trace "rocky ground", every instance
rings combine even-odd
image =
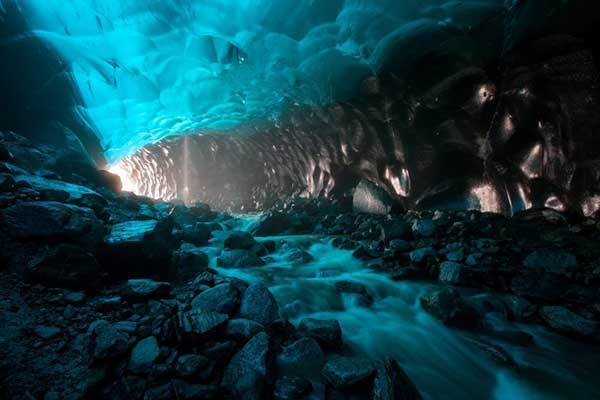
[[[331,236],[336,247],[350,250],[371,269],[401,280],[439,282],[438,289],[419,298],[422,308],[449,327],[526,343],[532,339],[526,332],[497,330],[488,322],[491,315],[514,321],[544,325],[549,329],[588,343],[595,350],[600,339],[600,218],[564,214],[548,209],[528,211],[510,218],[477,212],[406,212],[384,215],[353,212],[352,199],[333,201],[300,199],[282,204],[260,216],[249,232],[242,230],[236,217],[201,204],[188,205],[155,201],[118,192],[118,179],[102,172],[95,179],[58,175],[22,162],[6,147],[0,149],[0,260],[0,375],[3,399],[71,399],[82,398],[139,399],[279,399],[328,398],[419,399],[421,394],[395,359],[369,359],[357,356],[346,346],[342,329],[337,320],[306,318],[294,324],[281,317],[283,308],[265,285],[224,276],[211,267],[258,268],[273,261],[271,255],[286,239],[256,241],[254,237],[311,234]],[[373,297],[363,285],[341,281],[335,283],[337,291],[357,294],[367,308]],[[501,364],[513,362],[499,347],[481,342],[483,352]],[[310,261],[311,255],[298,249],[291,257],[299,264]],[[203,249],[210,241],[213,252]]]

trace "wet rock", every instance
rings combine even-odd
[[[188,207],[183,205],[177,205],[171,210],[170,215],[174,222],[180,226],[193,225],[199,222],[209,222],[215,219],[216,215],[210,208],[208,204],[198,202]]]
[[[142,302],[151,299],[158,299],[168,297],[171,292],[171,285],[167,282],[159,282],[148,279],[129,279],[125,285],[121,293],[122,298],[128,301],[137,302]]]
[[[178,357],[176,365],[176,371],[180,377],[187,378],[195,377],[198,378],[202,377],[202,378],[206,379],[209,377],[211,368],[211,361],[207,358],[201,355],[193,354],[186,354]]]
[[[366,287],[362,284],[356,282],[348,281],[336,281],[335,284],[336,290],[341,293],[345,293],[352,294],[356,296],[356,301],[358,305],[368,307],[373,303],[373,298],[367,291]]]
[[[478,327],[480,318],[476,311],[464,301],[461,295],[456,289],[450,288],[444,288],[435,291],[430,294],[421,297],[420,302],[423,308],[434,317],[446,325],[453,327],[468,329],[472,329]]]
[[[435,250],[431,247],[423,247],[414,250],[410,252],[409,256],[411,261],[417,264],[423,263],[427,258],[435,257]]]
[[[93,304],[96,309],[101,312],[106,312],[114,310],[118,308],[122,304],[122,300],[120,296],[113,296],[109,297],[104,297],[96,298]]]
[[[336,388],[339,388],[354,385],[366,380],[372,376],[375,371],[374,363],[369,360],[361,358],[351,357],[335,357],[327,362],[323,368],[322,374],[330,385]]]
[[[306,251],[298,249],[294,249],[287,257],[287,260],[296,265],[309,263],[310,262],[314,259],[312,255]]]
[[[536,314],[537,308],[536,306],[527,300],[519,296],[509,295],[504,298],[504,303],[509,313],[509,318],[516,321],[521,322],[531,322],[532,318]]]
[[[275,382],[274,394],[273,395],[276,400],[286,400],[303,399],[311,393],[312,389],[312,385],[310,381],[304,378],[295,376],[284,376]]]
[[[540,316],[549,327],[558,332],[568,335],[599,340],[600,328],[600,323],[596,321],[586,319],[571,311],[565,307],[559,306],[547,306],[540,309]]]
[[[252,251],[238,249],[240,250],[236,250],[224,251],[217,259],[217,265],[219,266],[233,268],[241,268],[263,266],[266,262],[259,257],[255,255]]]
[[[100,320],[93,323],[93,327],[91,331],[91,342],[92,344],[91,353],[94,358],[104,360],[116,358],[126,353],[128,349],[128,335],[124,333],[108,322]]]
[[[436,226],[434,221],[430,219],[418,219],[413,222],[412,227],[413,232],[416,236],[425,237],[430,237],[434,235],[436,231]]]
[[[178,282],[186,282],[191,280],[199,274],[203,272],[208,268],[209,258],[207,254],[199,248],[192,245],[184,243],[178,250],[173,253],[173,260],[172,267],[173,269],[170,274],[172,279]]]
[[[561,274],[574,273],[577,267],[577,261],[574,255],[563,251],[551,249],[545,249],[532,252],[526,258],[523,263],[524,266],[536,270],[542,270],[550,273]]]
[[[280,235],[287,232],[291,227],[291,221],[289,215],[286,213],[274,211],[262,215],[257,223],[251,230],[252,234],[256,236],[269,236]]]
[[[216,385],[193,384],[180,380],[173,380],[172,383],[173,390],[175,393],[175,398],[179,400],[215,400],[220,398],[219,389]]]
[[[264,327],[257,322],[247,319],[240,318],[238,319],[232,319],[228,321],[225,333],[226,335],[237,339],[248,340],[259,332],[264,331]]]
[[[301,336],[313,338],[326,350],[334,350],[342,348],[342,332],[341,327],[338,321],[333,319],[327,320],[323,320],[311,318],[306,318],[301,320],[298,326],[298,334]]]
[[[60,335],[61,333],[61,329],[54,326],[40,325],[35,327],[33,331],[35,335],[42,339],[48,340],[56,337]]]
[[[460,285],[466,283],[465,271],[465,267],[461,264],[454,262],[450,261],[446,261],[440,264],[439,281],[455,285]]]
[[[391,241],[397,241],[408,240],[412,239],[412,230],[410,224],[404,221],[400,220],[396,220],[394,221],[388,221],[384,222],[381,226],[383,233],[383,239],[391,245]]]
[[[168,218],[163,220],[128,221],[114,225],[105,240],[101,250],[100,257],[104,266],[116,275],[130,277],[147,277],[157,275],[163,276],[168,274],[175,242],[171,235],[173,224],[172,219]]]
[[[157,340],[154,336],[150,336],[141,340],[133,347],[129,361],[128,369],[134,373],[140,373],[149,372],[152,366],[160,355],[160,349]]]
[[[399,200],[388,191],[382,187],[368,180],[362,179],[353,191],[352,204],[354,213],[360,213],[386,215],[392,213],[400,212],[403,208]]]
[[[510,286],[511,290],[516,294],[536,302],[554,302],[559,300],[566,289],[567,285],[563,276],[538,270],[524,269],[518,271],[511,281]]]
[[[199,246],[204,246],[208,244],[209,240],[212,236],[212,228],[209,224],[203,223],[198,223],[191,225],[186,225],[182,227],[183,235],[183,240],[194,245]]]
[[[101,240],[104,230],[102,223],[95,215],[91,209],[50,201],[35,201],[18,203],[3,210],[0,214],[0,228],[6,231],[7,235],[20,240],[37,240],[54,242],[61,241],[72,243],[78,243],[87,248],[92,248]]]
[[[256,241],[251,234],[241,231],[232,231],[226,234],[224,241],[224,247],[230,249],[240,249],[247,250],[253,247],[256,243]]]
[[[156,386],[146,390],[144,394],[143,400],[171,400],[175,395],[173,391],[172,383],[168,383],[162,385]]]
[[[25,270],[25,277],[33,282],[40,283],[47,286],[63,287],[77,289],[92,289],[101,284],[101,268],[94,256],[84,249],[80,247],[66,244],[61,244],[56,246],[49,248],[30,261]]]
[[[396,360],[392,359],[387,359],[378,364],[373,384],[373,400],[419,400],[422,398],[418,390]]]
[[[193,309],[199,309],[207,311],[212,311],[224,314],[231,314],[236,311],[240,303],[240,292],[235,286],[230,283],[224,283],[204,291],[198,295],[193,299],[191,304]]]
[[[393,250],[404,252],[408,251],[412,249],[410,242],[400,239],[395,239],[391,241],[390,240],[389,247],[392,251]]]
[[[485,355],[492,361],[496,364],[502,366],[506,367],[510,367],[515,366],[515,362],[511,356],[501,347],[497,345],[478,339],[474,339],[469,341],[481,352]]]
[[[237,398],[252,399],[259,399],[263,398],[263,392],[267,377],[269,373],[267,360],[269,349],[269,338],[266,333],[260,332],[246,343],[246,345],[237,353],[233,357],[226,367],[222,381],[222,385],[228,388],[234,392]]]
[[[280,373],[287,374],[291,374],[308,378],[315,376],[315,371],[320,371],[325,360],[324,354],[316,340],[309,337],[304,337],[283,348],[281,352],[277,357],[277,366]]]
[[[228,319],[227,315],[214,312],[198,310],[190,310],[177,313],[178,329],[181,336],[189,335],[196,336],[208,335],[224,326]]]
[[[257,322],[266,327],[279,318],[279,308],[275,299],[267,287],[261,284],[256,284],[248,287],[244,292],[241,303],[240,310],[240,316]]]

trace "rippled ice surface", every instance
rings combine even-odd
[[[600,399],[600,388],[595,371],[600,363],[600,354],[589,351],[588,347],[551,333],[540,327],[502,322],[501,328],[519,329],[534,335],[534,345],[523,347],[485,337],[486,341],[501,345],[514,359],[520,367],[511,369],[499,367],[492,362],[469,341],[470,333],[448,329],[427,314],[419,305],[419,297],[436,286],[430,284],[407,282],[395,282],[384,274],[371,271],[360,261],[352,257],[351,251],[337,249],[330,244],[331,238],[314,236],[289,236],[285,237],[262,238],[258,240],[276,239],[279,243],[273,262],[264,267],[243,269],[215,268],[222,274],[237,277],[253,283],[262,281],[273,291],[283,313],[294,323],[305,317],[338,319],[342,325],[344,342],[355,352],[372,358],[396,357],[425,397],[432,399]],[[339,280],[349,280],[363,283],[374,298],[374,303],[369,309],[356,304],[353,295],[341,294],[335,290],[334,283]],[[304,248],[314,256],[314,261],[304,265],[292,265],[284,258],[294,248]],[[253,221],[245,221],[238,227],[247,228]]]

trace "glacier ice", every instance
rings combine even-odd
[[[143,146],[170,135],[207,131],[217,132],[253,120],[276,120],[288,104],[320,105],[353,98],[365,78],[384,69],[402,69],[402,65],[446,43],[454,37],[468,35],[471,27],[499,18],[511,2],[503,0],[446,1],[436,0],[0,0],[0,7],[6,1],[14,1],[19,4],[33,33],[53,45],[70,64],[90,115],[98,130],[108,161],[115,161]]]

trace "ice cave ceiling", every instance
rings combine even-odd
[[[276,120],[287,104],[320,105],[355,97],[364,78],[387,69],[396,69],[458,37],[468,36],[473,29],[483,24],[499,24],[507,7],[504,0],[452,1],[426,0],[161,0],[18,0],[32,32],[55,47],[70,64],[87,109],[98,130],[107,158],[113,161],[149,143],[170,135],[201,130],[222,130],[250,120],[265,119]]]

